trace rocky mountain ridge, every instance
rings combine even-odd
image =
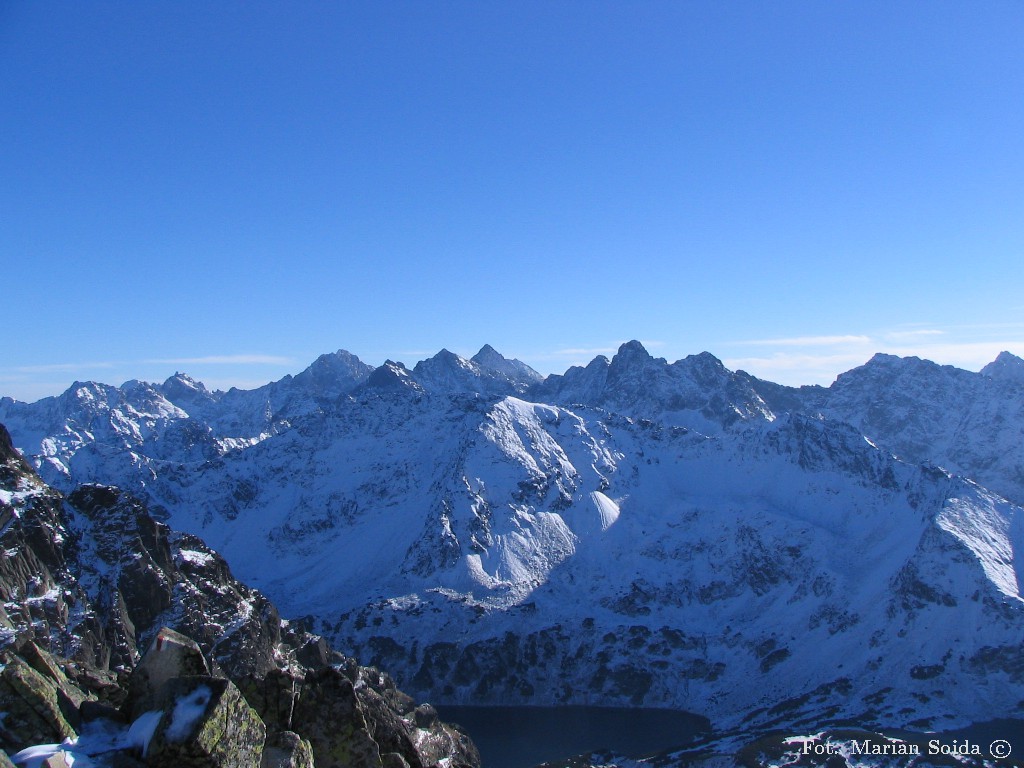
[[[1024,697],[1019,578],[1022,541],[1020,480],[1024,399],[1012,355],[978,375],[921,361],[877,357],[829,387],[788,388],[729,370],[707,353],[668,364],[631,341],[614,356],[542,381],[486,350],[468,361],[445,351],[411,369],[392,362],[329,386],[278,382],[241,409],[166,385],[79,386],[59,397],[29,405],[0,400],[0,409],[26,456],[59,488],[101,479],[128,487],[179,528],[201,534],[226,556],[234,570],[358,655],[392,669],[403,686],[440,701],[482,703],[596,703],[687,708],[723,723],[771,724],[826,717],[932,727],[1013,714]]]

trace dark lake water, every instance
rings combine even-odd
[[[480,750],[483,768],[530,768],[540,763],[568,757],[602,748],[606,748],[633,757],[685,744],[708,727],[708,721],[700,716],[674,710],[609,708],[578,706],[556,707],[497,707],[437,706],[442,719],[459,724],[469,733]]]

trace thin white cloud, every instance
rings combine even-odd
[[[834,336],[812,336],[790,337],[729,342],[729,344],[736,346],[777,346],[794,347],[847,345],[851,344],[862,345],[871,344],[872,340],[869,336],[861,335],[836,335]]]
[[[87,369],[107,369],[115,367],[116,363],[105,361],[96,361],[94,362],[68,363],[59,363],[39,365],[23,366],[17,366],[12,370],[23,373],[44,373],[68,371]]]
[[[538,355],[539,358],[589,357],[600,355],[610,356],[616,354],[618,349],[629,340],[624,340],[619,342],[599,347],[588,347],[566,348],[556,350],[546,355]],[[659,340],[640,340],[640,343],[648,350],[665,346],[666,342]]]
[[[899,330],[889,331],[883,334],[884,339],[893,342],[904,342],[938,336],[944,336],[947,332],[942,330],[934,329],[919,329],[915,330]]]
[[[778,383],[796,386],[807,384],[829,385],[838,374],[865,363],[871,354],[859,353],[827,354],[814,355],[807,354],[781,353],[765,357],[761,356],[724,359],[723,364],[731,370],[744,370],[760,378]]]
[[[1011,330],[1024,331],[1024,322],[1004,322],[1002,323],[985,323],[956,325],[947,327],[948,331],[970,331],[974,332],[979,331],[997,331],[1002,332]]]
[[[281,356],[254,354],[240,354],[236,355],[220,355],[186,358],[149,359],[143,362],[151,364],[188,365],[293,365],[295,362],[293,358]]]

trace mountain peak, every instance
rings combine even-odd
[[[621,344],[617,352],[616,357],[623,355],[650,357],[649,353],[640,341],[636,340],[632,340]]]
[[[371,372],[364,385],[369,388],[384,390],[422,390],[422,388],[413,378],[410,371],[400,362],[389,360]]]
[[[363,362],[356,356],[343,349],[321,355],[304,370],[295,376],[293,380],[299,387],[306,387],[320,395],[335,395],[348,391],[367,380],[374,368]]]
[[[466,362],[465,358],[457,354],[452,352],[446,348],[442,348],[439,352],[434,355],[430,360],[443,361],[458,364]]]
[[[995,360],[981,369],[981,374],[1002,381],[1012,381],[1024,384],[1024,359],[1017,356],[1007,351],[1001,351]]]
[[[723,362],[712,353],[705,351],[698,354],[688,356],[685,360],[693,364],[702,368],[711,369],[722,371],[726,370]]]
[[[505,359],[494,347],[489,344],[484,344],[474,357],[475,358],[488,358],[497,357],[503,360]]]
[[[873,355],[865,365],[895,365],[906,359],[910,359],[891,354],[878,352]]]
[[[162,387],[165,390],[171,389],[182,390],[189,390],[201,392],[205,392],[208,390],[203,383],[197,381],[185,373],[179,372],[175,372],[175,374],[169,377],[163,382]]]
[[[541,381],[544,377],[530,366],[517,359],[509,359],[505,357],[489,344],[485,344],[470,360],[475,364],[484,369],[500,373],[512,381],[527,385]]]
[[[478,375],[475,365],[461,356],[445,348],[443,348],[433,356],[417,363],[412,370],[412,374],[418,378],[435,378],[446,373],[463,373],[471,375]]]
[[[639,340],[632,340],[621,345],[611,361],[610,373],[613,377],[621,375],[624,371],[645,368],[653,363],[664,365],[668,363],[662,358],[653,358]]]

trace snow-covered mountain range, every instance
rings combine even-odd
[[[852,718],[866,724],[943,726],[1016,714],[1024,698],[1024,611],[1020,583],[1024,559],[1024,361],[1005,353],[979,373],[880,355],[826,387],[788,388],[731,370],[707,352],[668,364],[631,341],[614,355],[548,378],[486,346],[470,361],[446,351],[409,369],[391,360],[375,369],[343,351],[321,357],[302,373],[251,391],[213,392],[181,373],[158,385],[77,383],[62,395],[30,404],[0,399],[0,421],[45,480],[63,491],[85,482],[113,483],[140,496],[177,528],[200,535],[225,556],[237,574],[269,595],[287,616],[304,616],[365,663],[381,664],[406,688],[437,701],[484,703],[590,703],[680,707],[706,715],[719,725]]]

